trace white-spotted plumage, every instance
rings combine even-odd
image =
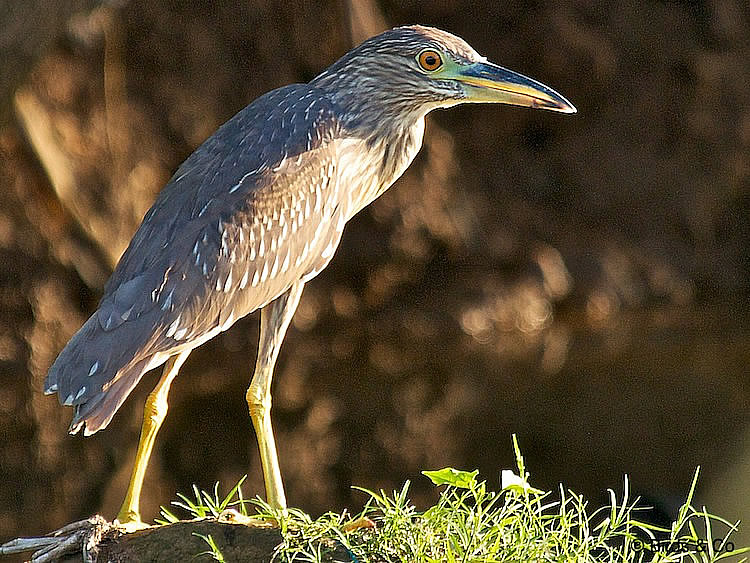
[[[211,204],[213,200],[208,200],[198,213],[198,217],[202,217],[206,212]]]
[[[174,339],[179,341],[185,339],[186,336],[189,329],[188,327],[183,327],[175,331],[174,335]]]
[[[161,310],[164,311],[170,310],[172,308],[173,304],[172,302],[174,294],[174,287],[166,296],[161,306]]]
[[[121,320],[126,321],[128,320],[133,310],[134,306],[131,306],[131,307],[124,311],[120,316]]]
[[[264,95],[227,122],[182,164],[146,216],[108,283],[98,310],[62,352],[46,379],[45,392],[56,392],[76,409],[71,431],[83,430],[88,434],[105,426],[144,372],[205,342],[250,312],[265,305],[319,273],[334,256],[346,222],[392,184],[413,159],[422,142],[425,112],[437,105],[416,104],[398,90],[402,83],[389,86],[362,73],[357,58],[369,48],[367,43],[306,85],[290,85]],[[430,45],[447,37],[421,28],[405,28],[391,32],[393,45],[404,46],[410,41]],[[397,111],[411,103],[414,108],[408,115],[372,114],[363,120],[355,119],[363,106],[386,107],[394,93]],[[350,71],[372,94],[362,97],[346,80],[345,61],[354,61]],[[461,57],[472,55],[461,42]],[[402,60],[414,65],[415,53]],[[373,51],[379,58],[385,51]]]
[[[169,338],[173,337],[179,327],[180,320],[181,318],[179,314],[176,319],[170,324],[165,334],[166,337]]]

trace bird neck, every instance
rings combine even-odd
[[[350,202],[348,218],[378,197],[402,175],[421,148],[424,130],[424,117],[429,110],[440,107],[440,103],[398,94],[406,89],[374,82],[373,77],[337,72],[333,66],[311,81],[310,85],[321,90],[336,108],[337,118],[348,139],[359,146],[344,151],[351,161],[346,168],[354,174],[346,182],[359,188],[349,190],[357,200]]]
[[[421,148],[425,126],[424,115],[420,115],[412,123],[393,128],[388,135],[374,135],[367,140],[370,145],[377,148],[377,153],[382,154],[381,175],[384,190],[399,178],[411,163]]]
[[[389,134],[372,134],[366,137],[353,134],[347,142],[356,145],[350,150],[345,150],[341,166],[347,177],[342,181],[350,187],[348,191],[350,199],[347,205],[345,214],[348,220],[387,190],[404,172],[421,148],[424,129],[424,117],[419,117],[411,126],[389,129]]]

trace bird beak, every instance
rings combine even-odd
[[[464,85],[467,96],[464,102],[490,102],[544,109],[565,113],[576,113],[576,108],[564,97],[552,89],[539,82],[520,74],[488,62],[478,62],[470,65],[457,68],[455,78]]]

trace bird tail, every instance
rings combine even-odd
[[[74,416],[69,429],[71,435],[81,431],[88,436],[107,426],[111,419],[146,372],[164,362],[168,356],[156,353],[130,358],[117,353],[122,347],[117,345],[123,337],[143,339],[145,335],[123,334],[117,329],[107,331],[102,328],[95,312],[72,338],[51,367],[45,380],[44,389],[45,394],[57,393],[60,404],[74,407]],[[139,349],[148,349],[147,342],[130,342]]]

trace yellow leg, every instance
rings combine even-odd
[[[259,347],[254,376],[248,389],[246,396],[250,414],[255,430],[259,447],[266,491],[267,501],[272,507],[286,509],[286,501],[272,428],[270,415],[271,403],[271,383],[276,360],[287,329],[297,307],[304,286],[304,282],[298,282],[284,294],[262,309]]]
[[[166,415],[168,408],[168,393],[172,381],[190,352],[185,351],[169,359],[165,364],[161,378],[146,400],[143,420],[139,443],[128,489],[123,503],[117,516],[117,520],[122,526],[134,528],[145,527],[141,520],[139,509],[139,501],[146,470],[155,440],[156,435]]]

